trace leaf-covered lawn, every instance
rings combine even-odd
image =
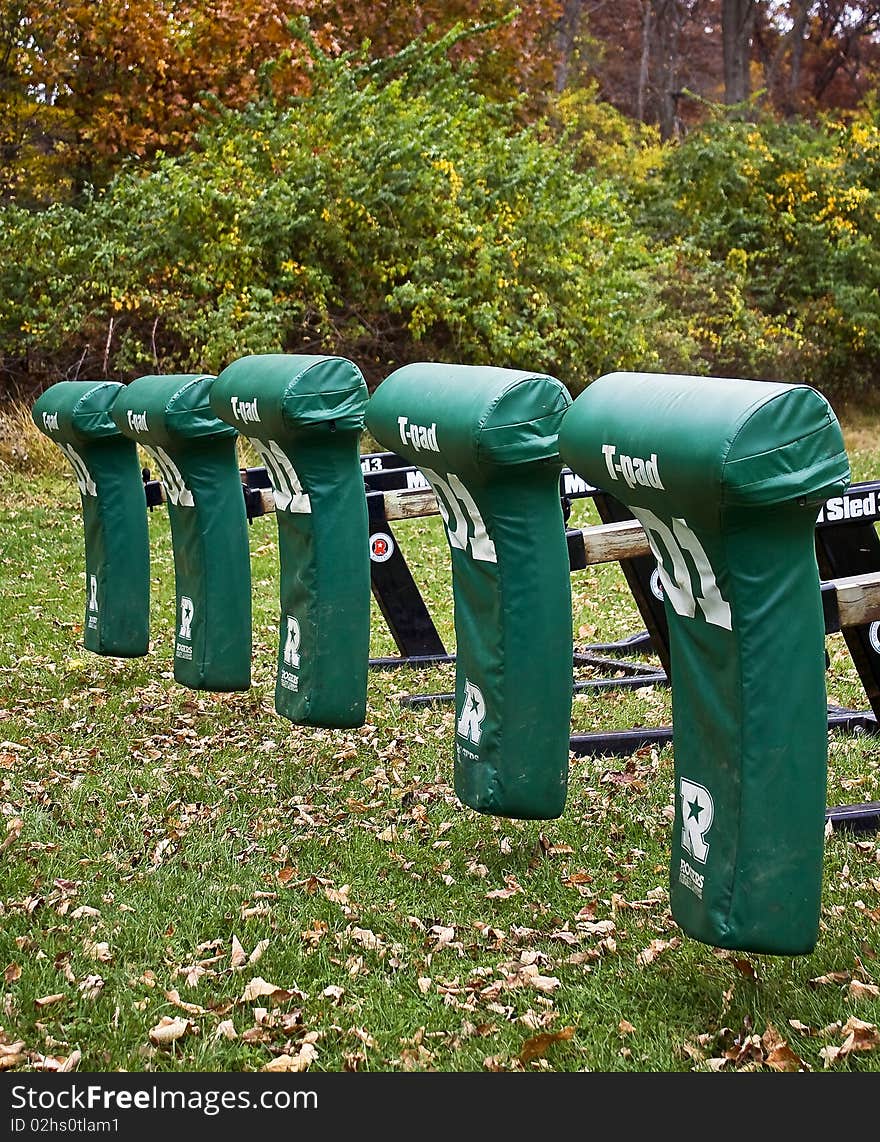
[[[0,492],[0,786],[2,790],[0,936],[0,1069],[134,1071],[362,1070],[511,1071],[880,1070],[880,845],[875,835],[827,834],[821,937],[813,955],[798,957],[748,956],[713,949],[684,936],[670,917],[667,886],[672,790],[672,748],[644,749],[630,758],[573,758],[568,803],[558,821],[522,822],[481,816],[458,803],[452,787],[452,707],[401,707],[401,695],[451,690],[454,668],[372,672],[367,725],[351,732],[297,728],[273,712],[278,557],[273,517],[256,520],[251,529],[255,630],[253,686],[243,694],[186,691],[172,680],[173,566],[166,515],[151,513],[153,646],[143,660],[102,659],[82,650],[83,570],[79,504],[73,479],[8,477]],[[574,637],[582,643],[620,637],[642,626],[616,565],[574,575]],[[447,646],[454,646],[447,553],[436,517],[395,526]],[[599,729],[669,721],[669,692],[656,688],[575,697],[573,729]],[[880,746],[869,738],[831,736],[828,803],[880,800]],[[867,705],[841,636],[832,636],[829,698],[862,708]],[[375,608],[372,654],[392,654],[395,647]],[[855,478],[869,478],[880,452],[854,456]]]

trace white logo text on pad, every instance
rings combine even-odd
[[[609,444],[602,444],[602,451],[610,477],[616,481],[621,476],[631,489],[639,485],[665,490],[659,475],[657,454],[653,453],[646,459],[619,453],[616,446]]]
[[[234,417],[244,422],[262,423],[259,413],[257,403],[257,397],[250,401],[244,401],[235,396],[231,397],[231,409]]]
[[[415,451],[424,450],[439,452],[437,441],[437,427],[434,421],[429,427],[420,425],[409,421],[406,416],[398,416],[398,423],[401,440],[404,444],[409,443]]]

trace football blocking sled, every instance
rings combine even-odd
[[[675,773],[675,813],[671,852],[671,902],[674,919],[690,936],[719,947],[788,955],[810,953],[818,938],[827,770],[827,721],[823,615],[814,539],[817,514],[824,500],[847,489],[850,473],[840,427],[826,399],[809,386],[747,380],[619,373],[596,379],[575,401],[559,433],[562,457],[576,471],[622,500],[642,524],[659,567],[669,628]]]
[[[109,412],[123,386],[117,382],[61,381],[48,388],[33,405],[32,416],[37,427],[58,445],[73,467],[81,497],[84,529],[86,601],[83,641],[87,650],[102,655],[128,657],[145,656],[149,648],[149,546],[142,478],[135,444],[120,433]]]
[[[450,548],[457,653],[454,788],[461,802],[482,813],[526,819],[550,819],[562,814],[567,794],[573,651],[569,562],[559,488],[561,465],[557,443],[559,426],[572,401],[563,385],[552,377],[498,368],[427,363],[407,365],[388,376],[374,392],[366,412],[367,427],[381,445],[395,450],[420,468],[437,497]]]
[[[176,623],[173,661],[174,679],[182,685],[195,690],[228,691],[246,690],[250,684],[251,658],[251,587],[249,539],[236,450],[237,431],[214,415],[208,402],[213,376],[202,375],[145,376],[128,384],[115,402],[111,413],[119,430],[139,443],[156,463],[165,486],[174,559],[176,595]]]
[[[280,630],[275,695],[276,712],[296,723],[333,727],[356,727],[365,722],[369,652],[371,599],[367,508],[359,449],[369,391],[358,367],[347,359],[327,356],[257,355],[237,360],[222,372],[211,388],[210,404],[215,414],[247,436],[264,462],[273,487],[279,538],[280,584]]]

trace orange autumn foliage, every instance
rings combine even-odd
[[[281,98],[308,93],[312,64],[308,44],[291,30],[291,21],[307,22],[313,42],[330,55],[364,49],[371,58],[396,53],[422,33],[435,39],[458,23],[473,25],[508,16],[517,8],[510,0],[456,0],[413,3],[295,0],[0,0],[0,196],[17,198],[23,190],[35,202],[63,199],[90,183],[104,183],[123,157],[180,152],[188,146],[203,119],[206,94],[235,109],[269,92]],[[455,48],[460,58],[479,60],[481,84],[500,93],[540,89],[551,74],[552,36],[560,0],[525,0],[519,13],[496,28]]]

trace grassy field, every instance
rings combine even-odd
[[[297,728],[274,713],[273,699],[278,578],[275,519],[257,519],[250,529],[254,614],[253,686],[244,694],[189,692],[172,681],[173,564],[166,511],[150,514],[153,577],[151,650],[140,660],[103,659],[84,651],[82,533],[77,485],[63,468],[32,475],[20,456],[0,482],[0,781],[2,785],[0,935],[0,1068],[13,1070],[166,1071],[739,1071],[744,1070],[880,1071],[880,843],[875,835],[827,834],[820,942],[812,955],[788,958],[722,952],[687,938],[670,918],[667,888],[673,769],[671,747],[643,750],[631,758],[572,759],[569,800],[559,820],[528,823],[482,816],[460,805],[452,788],[453,713],[447,705],[407,710],[398,700],[404,694],[452,689],[453,668],[371,673],[367,725],[353,733]],[[573,575],[575,639],[583,643],[622,637],[642,627],[617,565]],[[395,528],[448,647],[454,648],[448,554],[436,516]],[[869,738],[831,735],[828,804],[880,799],[880,746]],[[659,688],[574,698],[573,729],[601,729],[669,721],[670,692]],[[863,709],[866,700],[840,635],[829,637],[829,699]],[[854,480],[880,475],[880,435],[875,422],[860,422],[848,434]],[[373,612],[372,654],[396,652],[377,609]],[[576,521],[594,522],[582,501]]]

